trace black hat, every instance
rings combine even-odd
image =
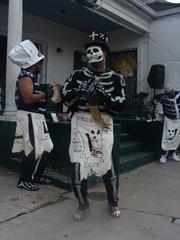
[[[85,46],[86,49],[91,46],[99,46],[104,50],[108,52],[110,51],[108,44],[107,46],[108,39],[107,35],[105,33],[93,31],[92,34],[89,35],[89,42],[86,43]]]

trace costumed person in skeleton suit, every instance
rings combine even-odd
[[[118,164],[115,160],[112,152],[113,146],[113,115],[119,112],[124,108],[126,99],[124,90],[125,82],[122,75],[118,74],[113,71],[108,71],[106,68],[106,59],[109,52],[109,48],[107,44],[108,39],[106,34],[94,31],[89,37],[91,39],[85,45],[88,62],[88,68],[74,71],[66,81],[62,90],[62,96],[64,103],[72,108],[74,113],[71,122],[71,139],[69,152],[73,171],[72,182],[75,195],[78,200],[79,204],[78,208],[74,216],[74,220],[81,220],[89,210],[89,204],[87,196],[87,178],[91,175],[102,176],[103,178],[107,194],[108,204],[112,217],[120,217],[120,210],[118,204]]]
[[[31,191],[35,191],[39,190],[38,184],[50,184],[50,181],[46,178],[43,175],[48,157],[48,153],[52,150],[53,146],[48,130],[44,114],[46,111],[46,99],[47,97],[51,98],[53,94],[53,90],[49,87],[46,92],[43,92],[40,85],[37,80],[37,77],[41,69],[44,57],[30,40],[24,40],[16,46],[9,52],[8,56],[10,60],[21,68],[21,70],[16,83],[15,100],[17,106],[17,110],[16,133],[12,152],[24,152],[24,157],[22,163],[22,172],[17,187]]]
[[[167,84],[164,88],[165,93],[163,94],[159,94],[155,96],[155,100],[162,104],[164,115],[164,119],[163,132],[161,145],[162,149],[162,153],[160,159],[160,163],[165,164],[168,158],[173,160],[176,161],[180,161],[180,157],[176,155],[176,151],[180,143],[180,93],[179,91],[175,91],[172,85],[171,84]]]

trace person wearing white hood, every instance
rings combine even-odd
[[[48,153],[52,150],[53,146],[48,130],[44,114],[46,111],[46,98],[51,98],[53,94],[53,90],[51,88],[47,88],[46,92],[43,92],[40,85],[37,80],[37,76],[41,69],[44,57],[30,40],[23,40],[9,52],[8,57],[12,62],[21,68],[21,70],[16,83],[15,100],[17,106],[17,110],[16,133],[14,142],[12,152],[23,152],[24,154],[22,165],[22,170],[17,187],[23,189],[30,191],[35,191],[39,190],[38,183],[47,184],[51,182],[46,178],[43,175],[48,157]]]
[[[162,104],[164,115],[164,119],[163,132],[161,145],[162,149],[162,153],[160,159],[160,163],[165,164],[168,158],[169,159],[180,162],[180,158],[176,153],[176,151],[180,143],[180,92],[175,90],[171,84],[167,84],[164,88],[164,94],[159,94],[155,96],[155,101],[157,101]]]

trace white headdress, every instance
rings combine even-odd
[[[40,53],[34,44],[29,40],[24,40],[17,45],[9,52],[8,56],[11,61],[15,64],[24,69],[30,67],[38,62],[44,58],[44,55]]]

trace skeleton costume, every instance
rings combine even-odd
[[[163,108],[164,116],[164,121],[163,130],[162,141],[161,145],[164,152],[164,156],[166,157],[170,155],[175,157],[175,151],[178,147],[180,143],[180,92],[176,91],[175,90],[175,95],[176,96],[172,97],[167,94],[170,93],[173,89],[173,88],[169,83],[165,88],[165,94],[160,94],[155,96],[155,100],[162,104]],[[178,161],[178,157],[176,155],[176,161]]]
[[[33,86],[33,94],[39,94],[42,90],[40,85],[35,78],[38,77],[28,70],[28,68],[39,61],[45,57],[39,53],[34,44],[29,41],[30,40],[25,40],[10,51],[9,57],[12,62],[22,67],[20,74],[16,83],[15,100],[17,106],[17,110],[16,133],[13,147],[11,152],[24,152],[24,157],[22,163],[22,172],[19,180],[18,187],[22,188],[27,190],[34,191],[40,188],[34,183],[46,178],[42,177],[45,169],[46,163],[48,157],[48,153],[52,150],[53,146],[48,130],[44,114],[46,111],[46,102],[45,98],[36,103],[28,104],[24,102],[19,87],[19,80],[23,78],[23,81],[26,81],[26,78],[31,79]]]
[[[73,172],[72,181],[75,195],[77,198],[81,207],[89,205],[87,198],[87,179],[89,175],[103,176],[108,198],[108,203],[112,206],[116,207],[118,202],[118,167],[113,155],[113,115],[121,111],[124,107],[126,98],[124,90],[125,82],[122,76],[112,71],[106,71],[101,73],[97,72],[93,72],[90,68],[82,68],[84,69],[74,71],[66,81],[62,90],[62,94],[64,102],[66,105],[72,108],[74,113],[71,122],[71,139],[69,153],[73,168]],[[102,60],[101,49],[101,33],[97,33],[97,37],[91,37],[92,43],[85,45],[87,49],[87,56],[89,60],[89,63],[101,61]],[[91,106],[93,105],[99,113],[100,119],[94,115]],[[96,89],[100,89],[98,94],[94,94]],[[104,95],[100,96],[101,90],[104,91]],[[91,55],[95,53],[95,57]]]

